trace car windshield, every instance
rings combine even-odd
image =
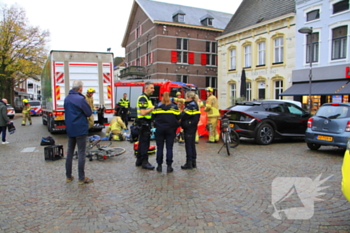
[[[29,104],[32,106],[40,106],[40,104],[41,106],[40,101],[29,101]]]
[[[319,109],[315,115],[319,117],[328,118],[332,119],[339,118],[349,117],[349,107],[347,106],[338,106],[326,105],[328,106],[323,106]]]

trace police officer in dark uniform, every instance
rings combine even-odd
[[[137,124],[140,128],[139,133],[139,140],[137,158],[135,165],[138,166],[142,166],[143,169],[153,170],[155,167],[150,164],[148,160],[148,149],[150,145],[151,128],[152,118],[152,112],[155,107],[154,107],[150,98],[154,91],[154,86],[152,82],[146,82],[144,86],[144,93],[138,97],[137,104],[136,103],[137,109]]]
[[[181,127],[183,128],[184,132],[185,143],[186,157],[186,164],[180,167],[183,169],[189,169],[196,168],[196,161],[197,155],[195,145],[195,137],[197,129],[197,127],[200,117],[200,111],[197,103],[195,100],[195,93],[191,91],[186,93],[186,99],[184,111],[181,114]]]
[[[123,98],[119,100],[118,105],[120,108],[120,113],[119,111],[120,116],[122,119],[127,129],[128,129],[128,116],[130,109],[130,103],[128,99],[127,100],[127,95],[125,92],[123,95]]]
[[[179,126],[180,112],[177,105],[171,102],[169,92],[164,92],[162,97],[162,101],[158,104],[153,112],[154,120],[154,125],[156,129],[155,135],[157,147],[157,156],[156,160],[158,165],[157,170],[158,172],[162,172],[163,156],[164,142],[166,145],[166,154],[167,174],[173,171],[172,165],[173,159],[173,148],[174,140],[176,136],[176,130]]]

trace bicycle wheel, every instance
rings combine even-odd
[[[224,143],[227,151],[227,154],[230,155],[230,136],[228,131],[225,131],[223,134]]]
[[[233,148],[237,147],[240,143],[240,141],[239,136],[237,132],[233,130],[231,130],[230,135],[230,143],[229,143],[231,148]]]
[[[115,148],[113,148],[113,152],[111,152],[115,155],[113,156],[118,156],[126,152],[126,149],[125,148],[117,147]]]

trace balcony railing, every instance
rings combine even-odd
[[[142,66],[129,66],[120,71],[120,73],[119,77],[122,78],[131,76],[132,77],[142,77],[146,76],[145,68]]]

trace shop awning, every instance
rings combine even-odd
[[[350,94],[350,84],[346,84],[350,81],[348,80],[343,80],[342,81],[338,81],[316,82],[312,82],[311,89],[311,95],[335,95],[346,94],[341,91],[347,88],[346,90],[349,90],[347,94]],[[309,95],[309,83],[295,83],[289,88],[287,90],[280,94],[280,96],[292,96],[305,95]]]
[[[341,89],[337,90],[335,94],[338,95],[350,95],[350,79],[348,82],[341,87]]]

